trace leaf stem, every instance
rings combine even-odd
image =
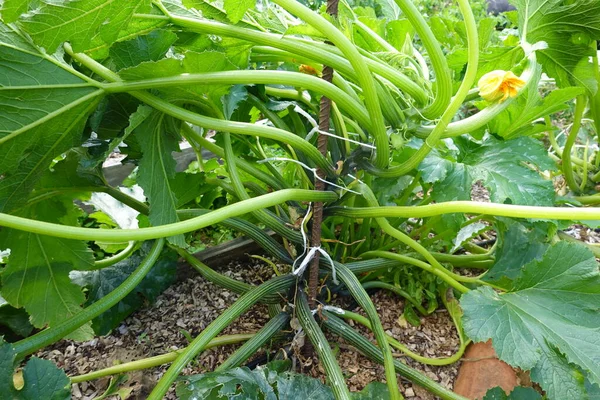
[[[571,160],[571,152],[574,144],[575,144],[579,130],[581,126],[581,122],[587,102],[587,97],[582,95],[577,97],[576,101],[572,127],[567,138],[562,154],[562,168],[565,179],[572,192],[579,193],[580,189],[575,179],[573,171],[573,166]]]
[[[89,373],[76,376],[70,378],[71,384],[98,379],[107,376],[119,374],[151,368],[165,364],[173,361],[186,349],[181,349],[176,351],[116,365]],[[205,350],[216,347],[239,343],[253,338],[255,334],[235,334],[231,335],[224,335],[216,337],[209,342],[205,348]]]

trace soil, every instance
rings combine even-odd
[[[183,348],[188,344],[187,335],[194,337],[239,297],[207,281],[198,274],[175,284],[158,297],[157,302],[134,313],[109,335],[86,342],[61,341],[37,353],[37,357],[52,360],[70,376],[84,374],[116,364],[154,356]],[[403,302],[401,298],[382,292],[375,292],[373,297],[385,330],[417,353],[430,357],[448,357],[458,349],[458,336],[446,311],[438,311],[425,318],[419,327],[401,324],[398,319],[403,309]],[[360,391],[370,382],[380,380],[384,375],[383,367],[370,361],[337,337],[329,337],[339,347],[338,358],[347,378],[347,384],[352,391]],[[268,265],[251,260],[243,263],[231,263],[219,271],[235,279],[257,284],[275,275],[273,269]],[[129,379],[124,386],[132,391],[129,398],[144,399],[169,365],[154,368],[129,374]],[[186,375],[212,371],[240,346],[230,345],[208,350],[182,372]],[[222,334],[251,333],[260,329],[268,319],[267,306],[257,305],[226,329]],[[447,367],[432,367],[417,363],[401,354],[396,354],[400,359],[451,389],[459,367],[458,363]],[[102,379],[74,384],[72,392],[74,399],[91,400],[105,392],[111,378]],[[434,399],[425,390],[399,378],[399,383],[407,399]],[[312,369],[313,375],[323,379],[322,372],[318,366]],[[374,340],[365,329],[358,327],[367,337]],[[176,398],[172,389],[167,398],[172,399]],[[359,307],[352,311],[362,313]],[[285,265],[278,268],[285,271]]]

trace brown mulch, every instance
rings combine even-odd
[[[70,376],[83,374],[117,364],[162,354],[185,347],[188,343],[184,332],[194,337],[236,300],[238,296],[207,281],[198,274],[175,284],[159,296],[155,304],[134,313],[109,335],[86,342],[61,341],[38,352],[36,356],[53,361]],[[454,353],[458,347],[458,336],[446,311],[439,311],[423,319],[420,327],[407,326],[397,320],[403,309],[402,298],[382,292],[376,292],[373,297],[386,331],[417,353],[430,357],[446,357]],[[338,358],[346,376],[349,388],[353,391],[359,391],[372,381],[381,381],[384,375],[383,367],[370,361],[338,338],[331,337],[332,343],[339,347]],[[231,263],[219,271],[238,280],[258,284],[275,275],[270,266],[252,261],[242,263]],[[131,390],[130,399],[144,399],[169,365],[131,373],[125,387]],[[186,375],[212,371],[240,346],[231,345],[208,350],[182,372]],[[226,329],[223,334],[256,332],[269,319],[266,306],[257,305]],[[417,363],[399,353],[397,357],[450,389],[456,376],[458,365],[443,367],[432,367]],[[73,399],[91,400],[103,393],[110,381],[109,377],[73,385]],[[435,398],[422,389],[399,377],[399,383],[406,398],[427,400]],[[175,399],[174,390],[170,390],[167,398]],[[356,327],[372,339],[367,329]],[[285,270],[285,266],[279,266],[279,270]],[[318,366],[314,370],[319,375]],[[356,307],[355,312],[362,312]]]

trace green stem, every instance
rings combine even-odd
[[[172,23],[195,32],[231,37],[244,40],[261,45],[268,46],[287,51],[318,62],[323,65],[327,65],[349,77],[357,79],[358,75],[350,62],[345,59],[340,49],[330,45],[313,42],[307,42],[288,36],[284,36],[247,29],[236,26],[224,24],[213,21],[170,15]],[[391,67],[373,60],[365,59],[365,61],[373,73],[378,74],[387,79],[422,105],[427,101],[427,96],[422,88],[408,77]],[[146,17],[153,18],[152,14]]]
[[[141,370],[156,367],[173,361],[186,349],[179,350],[143,359],[116,365],[103,369],[76,376],[70,378],[71,384],[93,380],[112,375],[122,374],[128,372]],[[256,334],[235,334],[219,336],[213,339],[206,345],[205,350],[212,348],[239,343],[253,338]]]
[[[337,274],[345,285],[353,297],[366,313],[372,325],[372,329],[377,342],[382,352],[382,358],[385,370],[385,376],[391,399],[397,400],[402,398],[398,386],[395,373],[393,356],[390,348],[387,342],[386,335],[376,309],[371,299],[360,283],[358,279],[350,269],[343,264],[334,261],[335,267],[330,266],[328,262],[325,265],[336,269]]]
[[[24,218],[7,214],[0,213],[0,226],[49,236],[80,240],[123,242],[133,240],[139,241],[172,236],[197,230],[220,222],[227,218],[243,215],[253,211],[274,206],[289,201],[319,201],[326,202],[338,200],[338,196],[332,192],[320,192],[298,189],[285,189],[238,202],[213,211],[209,214],[204,215],[184,221],[153,227],[137,229],[114,229],[110,230],[91,228],[75,227]]]
[[[388,139],[380,104],[378,98],[374,79],[365,61],[355,46],[346,38],[344,34],[333,25],[326,19],[303,5],[293,0],[273,0],[273,2],[304,20],[322,33],[341,50],[347,60],[349,61],[357,75],[357,79],[363,91],[366,107],[371,121],[370,125],[372,129],[371,133],[374,137],[377,150],[375,156],[375,165],[380,168],[384,168],[388,165],[389,157],[389,150]],[[332,64],[325,64],[334,68]]]
[[[134,251],[138,242],[130,241],[125,249],[114,255],[101,260],[96,260],[94,264],[94,270],[97,270],[109,267],[129,257]]]
[[[243,295],[231,306],[227,309],[215,320],[204,329],[177,358],[166,372],[161,378],[149,396],[147,400],[161,400],[184,367],[191,361],[205,348],[207,344],[232,322],[266,295],[277,293],[289,288],[295,281],[295,276],[291,275],[276,277],[262,284]]]
[[[334,85],[311,75],[288,71],[266,70],[236,70],[234,71],[224,71],[208,73],[199,73],[185,74],[161,78],[112,83],[104,85],[104,89],[110,93],[129,92],[150,89],[199,84],[206,85],[255,84],[286,85],[305,88],[329,97],[350,115],[355,118],[362,124],[368,128],[371,124],[369,117],[363,105]]]
[[[460,292],[465,293],[469,291],[469,289],[457,281],[449,274],[447,270],[433,267],[429,264],[425,262],[395,253],[380,251],[370,251],[362,254],[362,256],[366,258],[375,258],[375,257],[392,259],[404,263],[416,266],[437,276],[449,285]]]
[[[442,138],[455,137],[475,131],[484,126],[503,111],[509,107],[518,96],[514,98],[510,98],[503,102],[494,104],[487,107],[483,110],[467,118],[455,122],[449,123],[445,130],[441,136]],[[532,84],[536,69],[538,65],[536,61],[535,52],[532,52],[528,58],[528,63],[520,78],[526,82],[525,86],[519,90],[519,96],[526,91],[530,84]],[[427,138],[438,125],[434,126],[421,126],[414,132],[416,136]]]
[[[327,215],[332,215],[356,218],[371,218],[375,217],[390,218],[422,218],[454,213],[471,214],[480,214],[516,218],[532,218],[566,220],[600,220],[600,209],[595,208],[542,207],[465,201],[451,201],[420,206],[387,206],[358,208],[342,207],[332,207],[327,210]],[[2,225],[2,217],[0,213],[0,225]]]
[[[426,138],[425,143],[405,162],[398,166],[390,168],[384,171],[376,169],[369,171],[375,175],[386,177],[398,177],[406,174],[416,168],[419,164],[440,141],[448,125],[459,109],[475,81],[477,73],[479,58],[479,44],[477,26],[471,9],[468,0],[458,0],[459,6],[464,19],[467,34],[468,52],[467,68],[459,89],[448,105],[447,99],[433,104],[444,109],[442,116],[430,135]],[[445,59],[437,42],[428,28],[422,17],[409,0],[396,0],[397,3],[412,21],[414,25],[419,22],[415,27],[425,44],[429,43],[428,51],[433,62],[435,54],[436,63],[433,64],[438,82],[438,94],[444,90],[443,86],[446,78],[450,79],[449,72]],[[429,36],[433,37],[434,43],[430,42]],[[441,70],[441,61],[445,69]],[[436,112],[442,112],[436,108]]]
[[[346,384],[342,370],[331,349],[328,341],[315,320],[311,312],[306,294],[299,290],[296,297],[296,308],[298,319],[304,331],[313,345],[323,366],[335,399],[348,400],[352,398],[349,390]]]
[[[435,84],[436,88],[436,94],[434,100],[422,113],[426,118],[433,119],[441,115],[448,107],[452,94],[452,80],[446,57],[439,43],[423,17],[411,0],[395,0],[396,4],[400,7],[404,15],[415,29],[429,56],[436,78]],[[472,15],[470,7],[467,2],[468,15],[462,0],[458,0],[464,17],[467,30],[468,50],[469,57],[468,64],[469,66],[474,59],[476,61],[473,66],[476,71],[477,65],[478,46],[477,41],[477,30],[474,19],[469,19]],[[464,98],[459,90],[455,98],[459,98],[461,105]],[[470,24],[475,25],[475,37],[471,29]],[[471,54],[473,50],[472,43],[474,39],[475,48],[475,55]],[[467,70],[463,82],[469,79]],[[466,91],[473,85],[471,81]],[[456,112],[452,112],[451,118]]]
[[[562,155],[562,168],[565,179],[571,191],[577,193],[580,191],[577,183],[575,180],[571,158],[571,154],[572,148],[576,141],[587,102],[587,97],[583,96],[578,96],[576,100],[575,108],[572,127],[567,138]]]
[[[571,242],[580,244],[585,246],[590,250],[591,250],[595,257],[598,258],[600,257],[600,247],[593,245],[590,244],[577,239],[561,231],[560,230],[557,234],[560,239],[563,240]]]
[[[224,371],[233,368],[238,367],[250,357],[254,355],[265,343],[283,330],[284,330],[290,319],[290,315],[285,312],[280,312],[272,318],[249,340],[230,356],[226,359],[224,363],[214,370],[217,371]]]
[[[411,303],[421,314],[425,316],[429,314],[425,308],[423,307],[421,303],[417,301],[405,291],[398,287],[388,283],[379,281],[371,281],[365,282],[362,285],[365,290],[374,289],[382,289],[390,291],[402,297]]]
[[[402,352],[411,358],[421,363],[429,365],[440,366],[450,365],[460,360],[467,346],[460,346],[459,350],[455,354],[450,357],[444,358],[433,358],[425,357],[413,352],[407,347],[391,336],[387,335],[388,343],[393,347]],[[345,310],[343,312],[338,314],[343,318],[352,320],[370,329],[371,327],[370,323],[367,318],[363,317],[362,315]]]
[[[96,302],[77,313],[71,317],[56,325],[27,338],[12,344],[18,360],[44,347],[61,339],[65,336],[79,328],[86,323],[114,306],[133,290],[150,271],[160,255],[165,243],[165,239],[158,239],[140,265],[132,272],[130,276],[111,292]]]
[[[252,136],[257,136],[275,140],[286,143],[301,151],[316,164],[330,174],[334,173],[332,168],[328,161],[323,157],[319,151],[308,142],[287,131],[271,127],[239,122],[222,120],[205,116],[199,114],[174,105],[155,96],[149,93],[133,91],[128,93],[142,101],[155,109],[180,120],[189,122],[195,125],[214,130]],[[65,43],[64,48],[73,58],[86,67],[89,68],[107,80],[115,82],[120,82],[120,77],[97,62],[87,55],[80,53],[75,54],[69,45]]]
[[[341,337],[351,345],[358,349],[362,353],[369,358],[381,364],[384,359],[381,351],[377,347],[332,313],[324,311],[323,325],[331,332]],[[410,367],[398,360],[394,360],[393,364],[396,372],[414,383],[426,389],[430,392],[444,400],[467,400],[466,398],[454,393],[438,383],[427,377],[421,372]]]

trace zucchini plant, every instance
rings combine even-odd
[[[229,398],[243,393],[258,398],[285,398],[294,387],[312,388],[315,398],[371,398],[377,394],[402,399],[398,374],[444,399],[463,398],[393,357],[392,348],[424,364],[445,365],[459,361],[468,343],[491,340],[500,360],[528,372],[547,399],[594,398],[600,392],[600,338],[598,249],[563,232],[574,223],[596,228],[600,215],[598,137],[600,122],[598,43],[600,36],[600,0],[513,0],[516,10],[499,17],[485,16],[485,5],[462,0],[438,9],[408,0],[346,0],[322,2],[287,0],[3,0],[0,12],[0,323],[0,393],[7,398],[70,398],[70,383],[171,363],[148,397],[161,400],[177,379],[181,398]],[[28,356],[63,338],[83,340],[108,333],[141,304],[140,294],[151,300],[172,282],[177,258],[183,258],[206,279],[241,296],[181,351],[70,377],[48,361]],[[289,265],[291,271],[256,286],[223,275],[193,257],[194,232],[219,225],[255,240],[270,257]],[[416,354],[384,331],[368,289],[387,290],[405,299],[404,318],[415,324],[438,308],[447,308],[462,342],[455,356],[439,359]],[[281,370],[282,363],[253,372],[240,367],[268,342],[285,343],[289,338],[303,332],[327,375],[327,386]],[[385,382],[356,395],[349,392],[325,332],[343,339],[385,368]],[[209,347],[246,341],[217,371],[194,377],[179,377],[182,369]],[[252,335],[218,336],[228,325],[258,302],[268,304],[271,321]],[[136,168],[123,185],[109,185],[101,165],[117,152]],[[184,142],[192,148],[197,159],[183,172],[172,157]],[[364,316],[335,307],[335,297],[350,296],[364,310]],[[351,320],[372,330],[374,344],[347,323]],[[472,200],[473,187],[486,193],[491,201]],[[531,387],[519,391],[540,398]]]

